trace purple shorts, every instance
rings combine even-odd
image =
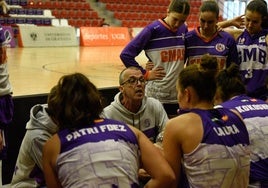
[[[12,121],[14,110],[14,105],[13,100],[11,95],[5,95],[0,97],[0,129],[5,129],[7,125],[11,123]]]

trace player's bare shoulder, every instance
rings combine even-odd
[[[233,36],[234,39],[237,40],[237,38],[241,35],[244,30],[245,29],[238,29],[230,28],[226,28],[223,30],[227,32],[232,36]]]

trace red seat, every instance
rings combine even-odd
[[[100,27],[101,25],[101,20],[99,19],[95,19],[91,20],[91,26],[96,27]]]
[[[84,9],[88,9],[87,10],[91,9],[90,4],[88,3],[84,3],[83,5]]]
[[[82,12],[82,16],[81,14],[82,18],[91,18],[91,11],[87,10],[83,11]]]
[[[61,9],[62,7],[61,8],[61,3],[58,1],[51,1],[51,5],[52,9]]]
[[[74,10],[74,17],[72,17],[78,19],[76,18],[81,19],[83,18],[83,11],[80,11]]]
[[[133,20],[129,20],[128,25],[126,25],[130,28],[137,27],[137,22],[139,21]]]
[[[56,9],[52,10],[52,15],[56,17],[57,19],[60,15],[60,11]]]
[[[68,10],[65,18],[76,18],[76,12],[78,11],[73,10],[69,10],[69,12]]]
[[[76,19],[76,27],[83,27],[84,25],[84,21],[82,19],[78,19],[77,21]]]
[[[60,11],[59,18],[67,18],[68,16],[68,11],[63,9],[63,10]]]
[[[139,11],[139,6],[136,4],[132,4],[131,10],[134,12],[139,12],[140,10]]]
[[[74,19],[68,19],[68,21],[69,25],[74,26],[75,26],[76,22],[76,20]]]
[[[125,12],[129,11],[132,11],[131,5],[129,4],[121,4],[120,7],[122,11],[127,11]]]
[[[106,9],[113,11],[116,11],[121,10],[119,4],[107,3],[106,5]]]
[[[64,8],[69,9],[75,9],[76,7],[76,3],[74,2],[64,2],[66,3],[66,7]]]
[[[120,20],[124,20],[127,19],[127,13],[125,12],[115,12],[114,15],[114,17]]]
[[[45,1],[43,4],[43,8],[46,9],[50,9],[54,8],[52,5],[51,1]]]
[[[98,13],[95,11],[91,11],[91,18],[98,18]]]
[[[69,9],[69,2],[63,1],[61,2],[60,2],[62,10],[63,9]]]
[[[132,20],[138,20],[138,13],[136,12],[131,12],[128,14],[128,18]]]
[[[92,26],[91,21],[92,20],[87,19],[85,20],[84,21],[84,26],[88,27]]]
[[[127,27],[128,25],[128,20],[122,20],[122,24],[120,24],[124,27]]]
[[[82,2],[77,2],[76,4],[75,2],[75,7],[73,8],[80,10],[86,9],[85,8],[84,3]]]

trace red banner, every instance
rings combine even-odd
[[[127,44],[130,40],[129,28],[125,27],[80,27],[80,45],[83,46],[123,46]]]

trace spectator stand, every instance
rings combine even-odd
[[[135,27],[143,27],[155,20],[160,18],[164,18],[166,15],[168,5],[170,1],[168,0],[126,0],[122,1],[116,0],[101,0],[98,2],[101,2],[105,7],[107,11],[111,11],[113,13],[113,17],[121,22],[121,26],[126,27],[132,28]]]

